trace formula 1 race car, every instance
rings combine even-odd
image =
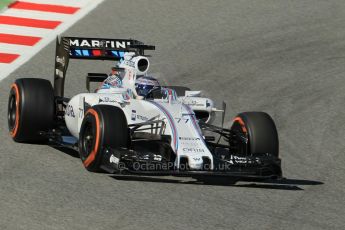
[[[244,112],[236,115],[230,128],[223,128],[225,117],[225,102],[221,109],[216,109],[211,99],[202,97],[200,91],[193,91],[185,87],[173,86],[159,86],[154,88],[144,97],[137,95],[135,84],[136,78],[147,75],[150,64],[148,57],[144,55],[144,50],[154,50],[155,46],[148,46],[137,40],[69,37],[58,37],[56,45],[54,88],[48,80],[33,78],[22,78],[15,81],[11,87],[8,105],[8,123],[11,136],[15,142],[44,143],[51,145],[72,148],[78,151],[83,164],[88,171],[105,171],[111,173],[150,175],[183,175],[230,176],[242,178],[281,178],[282,174],[277,131],[273,119],[265,112]],[[112,60],[118,63],[117,67],[122,77],[123,86],[94,92],[90,92],[90,83],[95,82],[103,82],[109,75],[101,73],[88,73],[86,77],[86,88],[88,92],[78,94],[71,98],[64,97],[64,83],[67,69],[70,59]],[[216,113],[222,114],[222,126],[211,125]]]

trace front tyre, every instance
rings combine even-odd
[[[125,148],[129,146],[130,142],[128,124],[124,112],[118,107],[107,105],[97,105],[87,110],[82,123],[79,135],[79,154],[85,168],[89,171],[96,172],[101,170],[100,167],[102,162],[103,152],[104,148]]]
[[[237,133],[247,138],[248,142],[245,146],[241,145],[237,146],[239,152],[247,155],[264,154],[268,154],[277,157],[279,156],[279,143],[277,130],[274,122],[272,118],[267,113],[261,112],[244,112],[237,115],[234,119],[232,124],[231,129],[234,133]]]

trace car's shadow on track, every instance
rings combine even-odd
[[[307,185],[322,185],[324,182],[308,180],[291,179],[271,180],[262,181],[258,181],[250,180],[252,181],[244,180],[239,180],[238,178],[220,177],[216,177],[198,178],[194,181],[190,180],[183,180],[178,177],[174,178],[175,179],[156,177],[141,176],[133,175],[110,175],[110,177],[117,180],[128,181],[135,181],[157,183],[171,183],[178,184],[201,185],[224,186],[240,187],[251,188],[272,189],[285,190],[299,191],[304,189],[298,186]]]
[[[51,145],[49,146],[51,147],[66,154],[75,158],[80,158],[78,151],[74,150],[70,148],[57,146]]]

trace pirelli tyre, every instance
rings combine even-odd
[[[240,153],[249,154],[260,154],[267,153],[278,158],[279,154],[279,144],[278,135],[277,131],[276,126],[272,118],[267,113],[261,112],[245,112],[237,115],[234,119],[231,128],[232,131],[239,133],[249,139],[247,145],[240,145],[241,141],[237,142],[238,145],[237,148]]]
[[[40,142],[48,140],[42,133],[48,131],[54,126],[55,106],[54,93],[50,81],[44,79],[28,78],[23,78],[21,79],[17,79],[11,86],[8,103],[8,126],[10,134],[14,141],[19,142]]]
[[[101,166],[104,148],[115,148],[128,147],[130,143],[128,124],[124,112],[118,107],[107,105],[96,105],[87,110],[82,123],[79,135],[79,154],[85,168],[90,171],[95,172],[101,171]]]

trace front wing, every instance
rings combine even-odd
[[[205,166],[202,170],[194,171],[188,170],[188,166],[178,168],[177,170],[172,162],[162,162],[162,159],[156,159],[152,158],[142,159],[138,157],[130,163],[130,165],[123,163],[122,161],[125,156],[135,156],[136,154],[132,150],[129,154],[129,150],[125,149],[105,149],[104,151],[102,163],[102,169],[109,173],[128,174],[159,176],[165,176],[169,175],[174,176],[223,176],[247,179],[253,178],[262,179],[277,179],[282,178],[281,161],[280,159],[272,156],[265,155],[253,157],[241,157],[241,159],[233,159],[230,161],[222,161],[221,159],[217,159],[214,164],[216,164],[213,170],[210,170],[210,166]]]

